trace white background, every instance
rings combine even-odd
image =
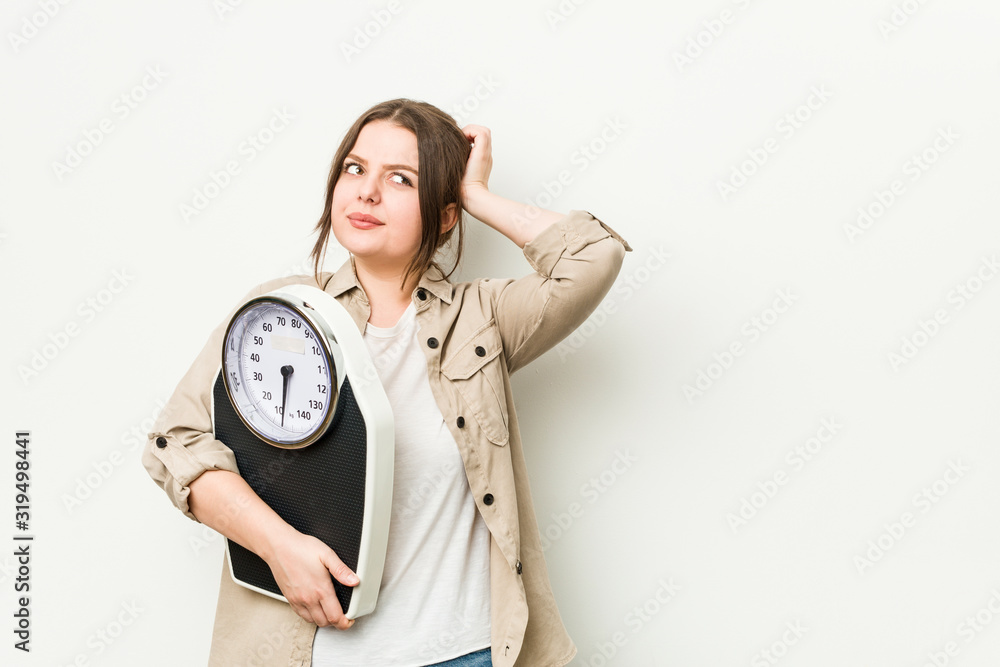
[[[399,96],[424,100],[493,131],[495,161],[490,189],[515,200],[590,211],[623,235],[634,248],[605,304],[575,336],[514,377],[519,415],[555,597],[579,652],[573,665],[925,665],[995,665],[1000,652],[998,551],[1000,351],[999,200],[1000,6],[986,0],[841,2],[562,2],[462,3],[400,0],[393,15],[383,3],[244,3],[227,12],[212,3],[49,2],[16,0],[4,4],[0,120],[0,269],[5,289],[0,477],[0,663],[7,665],[199,665],[206,661],[221,564],[222,539],[176,512],[141,467],[139,439],[214,327],[249,287],[273,276],[304,272],[333,152],[350,123],[371,104]],[[31,430],[31,654],[13,650],[15,430]],[[460,276],[522,276],[529,268],[519,249],[473,219]],[[181,212],[231,159],[241,171],[187,222]],[[243,142],[267,127],[276,110],[295,117],[251,158]],[[820,434],[809,462],[796,466],[794,450]],[[68,172],[57,167],[71,150],[86,154]],[[113,130],[91,142],[104,118]],[[878,215],[858,226],[859,207]],[[327,269],[343,259],[333,247]]]

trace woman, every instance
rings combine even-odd
[[[344,618],[329,576],[351,586],[358,580],[327,545],[292,528],[258,498],[238,473],[232,452],[213,437],[208,395],[217,369],[227,317],[217,328],[162,412],[143,453],[143,465],[181,511],[260,555],[270,567],[288,604],[235,585],[224,565],[210,659],[210,665],[392,665],[396,667],[432,665],[563,666],[577,653],[563,626],[550,588],[528,484],[509,376],[566,337],[594,310],[615,280],[628,244],[587,212],[556,213],[531,209],[490,192],[487,184],[492,162],[489,129],[471,124],[460,130],[452,118],[429,104],[401,99],[376,105],[363,114],[348,131],[333,160],[314,253],[315,275],[275,279],[252,290],[240,303],[289,283],[307,283],[324,289],[348,309],[364,335],[393,408],[396,431],[393,506],[385,567],[376,611],[353,621]],[[463,209],[521,246],[534,272],[518,280],[481,280],[453,285],[433,258],[452,237],[457,235],[456,264],[461,255]],[[351,256],[334,274],[318,272],[330,232]]]

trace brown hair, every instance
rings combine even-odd
[[[348,154],[352,150],[363,127],[370,122],[384,120],[412,131],[417,139],[419,168],[418,197],[422,228],[421,245],[404,272],[401,287],[405,287],[406,282],[412,274],[422,275],[430,266],[438,266],[434,259],[438,250],[450,240],[454,231],[458,229],[458,239],[455,251],[455,265],[444,276],[451,276],[461,258],[464,238],[463,203],[460,186],[471,149],[469,142],[452,117],[429,103],[400,98],[375,105],[362,114],[347,131],[333,159],[328,179],[324,211],[315,227],[318,237],[311,254],[315,278],[319,283],[319,273],[332,227],[331,213],[333,192]],[[458,221],[448,232],[441,234],[441,224],[446,207],[452,203],[456,203]]]

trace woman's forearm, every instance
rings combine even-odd
[[[508,237],[521,248],[533,239],[543,230],[564,217],[564,214],[542,209],[504,198],[483,188],[472,188],[464,193],[465,209],[474,217]]]
[[[255,553],[266,561],[270,561],[276,541],[282,539],[288,532],[294,529],[257,495],[241,476],[226,470],[210,470],[203,473],[189,484],[190,492],[188,499],[190,510],[198,520]]]
[[[238,474],[225,470],[212,470],[205,472],[190,483],[189,507],[197,519],[260,556],[269,566],[279,588],[295,612],[301,617],[319,626],[332,625],[342,630],[351,627],[354,621],[345,618],[332,583],[331,574],[344,585],[353,586],[360,582],[356,574],[344,564],[330,547],[315,537],[301,533],[287,523],[268,506]]]

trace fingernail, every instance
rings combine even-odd
[[[359,583],[359,579],[356,574],[352,573],[348,576],[348,582],[352,584],[355,584]]]

